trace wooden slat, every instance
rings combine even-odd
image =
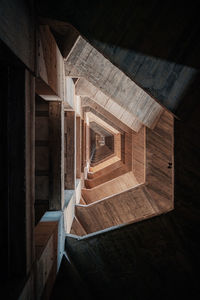
[[[173,208],[173,188],[174,190],[173,181],[174,174],[173,157],[173,118],[171,114],[165,111],[161,117],[154,130],[147,129],[146,134],[146,157],[147,161],[146,178],[148,191],[158,206],[161,211],[165,211]],[[169,163],[173,163],[170,167]]]
[[[108,166],[104,168],[99,170],[100,171],[92,172],[94,173],[90,172],[88,174],[88,179],[91,179],[96,178],[100,176],[102,176],[107,173],[108,173],[113,170],[118,169],[118,168],[123,166],[123,164],[121,160],[118,160],[117,162],[109,164]]]
[[[113,156],[115,157],[112,157],[101,163],[94,167],[90,167],[90,172],[96,172],[112,164],[113,163],[120,161],[120,160],[117,156]]]
[[[81,119],[80,117],[76,117],[76,178],[80,178],[81,176],[81,137],[82,139],[81,134]]]
[[[38,76],[36,80],[36,93],[46,100],[64,100],[64,65],[63,58],[59,50],[54,38],[47,25],[43,25],[39,27],[38,38],[39,47],[38,48]]]
[[[70,233],[73,234],[80,236],[86,235],[88,233],[85,230],[82,225],[77,218],[78,217],[74,217],[74,218],[71,229]]]
[[[122,224],[126,224],[139,221],[153,216],[157,213],[152,205],[153,200],[149,201],[149,196],[147,197],[144,191],[144,186],[140,185],[128,191],[110,197],[105,200],[100,201],[86,206],[82,205],[76,205],[76,214],[87,232],[90,233],[104,229],[110,227]]]
[[[105,168],[104,171],[104,172],[102,176],[99,176],[93,179],[89,179],[85,180],[85,185],[87,189],[93,188],[97,186],[113,179],[125,173],[127,173],[127,169],[124,165],[120,164],[120,166],[118,168],[112,169],[112,164],[110,167],[109,172],[105,172]]]
[[[76,174],[75,163],[75,119],[76,119],[74,111],[65,111],[65,120],[64,124],[65,128],[65,189],[75,189]]]
[[[102,184],[94,188],[90,189],[82,189],[82,195],[84,199],[87,204],[103,199],[112,195],[120,193],[137,185],[138,183],[135,177],[132,172],[128,172],[112,180]]]
[[[26,98],[25,104],[26,108],[25,109],[25,115],[26,137],[25,151],[26,159],[26,218],[26,231],[27,237],[26,235],[27,268],[27,273],[30,272],[33,262],[35,258],[34,245],[34,221],[35,223],[34,214],[35,190],[35,130],[35,81],[34,77],[27,70],[25,73],[25,100]]]
[[[132,170],[134,174],[137,179],[138,183],[144,183],[145,181],[146,158],[146,130],[144,126],[143,126],[138,133],[132,133]]]
[[[35,229],[36,253],[36,299],[40,299],[43,295],[44,299],[48,299],[50,295],[51,289],[56,277],[57,267],[57,258],[58,236],[58,222],[48,221],[50,222],[39,222]]]
[[[94,86],[107,96],[111,99],[121,107],[131,113],[143,124],[151,128],[158,114],[162,111],[162,107],[144,91],[138,86],[127,76],[115,66],[99,52],[88,43],[83,37],[79,36],[68,56],[65,59],[65,74],[69,76],[80,77],[84,77]]]
[[[61,210],[64,202],[63,196],[64,184],[63,178],[64,176],[64,170],[63,166],[64,160],[64,151],[63,147],[64,131],[64,110],[63,103],[57,102],[50,102],[49,105],[49,151],[50,165],[49,172],[50,170],[49,177],[49,204],[51,210]]]

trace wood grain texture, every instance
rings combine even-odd
[[[73,111],[65,111],[65,119],[64,123],[65,129],[65,175],[65,189],[75,189],[76,174],[75,163],[75,116],[75,112]]]
[[[146,169],[146,130],[144,126],[143,126],[138,133],[132,133],[132,170],[134,174],[137,179],[138,183],[144,183],[146,179],[145,175]]]
[[[87,233],[84,228],[82,224],[79,221],[75,215],[70,232],[72,234],[78,235],[79,236],[86,235]]]
[[[35,216],[34,212],[35,192],[35,78],[31,75],[29,71],[26,71],[25,76],[25,115],[26,137],[25,155],[26,163],[26,173],[25,177],[26,183],[26,229],[27,235],[26,239],[27,267],[27,273],[30,272],[33,262],[35,258],[34,243],[35,243],[34,238],[34,230]]]
[[[43,215],[49,208],[49,194],[50,190],[49,181],[50,181],[49,174],[50,168],[50,164],[49,133],[49,104],[38,96],[36,96],[35,113],[35,223],[37,224]]]
[[[87,204],[95,202],[115,194],[121,193],[121,192],[131,188],[137,185],[138,183],[135,177],[132,172],[128,172],[116,178],[91,189],[82,189],[82,196]]]
[[[36,295],[38,299],[42,296],[48,299],[51,292],[52,286],[54,282],[56,277],[57,267],[57,258],[58,236],[58,222],[39,222],[35,229],[35,237],[36,245],[35,243],[36,251],[36,275],[37,273],[36,282]]]
[[[105,171],[106,167],[102,175],[103,176],[98,176],[93,179],[89,179],[85,180],[85,187],[88,189],[93,188],[97,186],[113,179],[117,177],[123,175],[121,174],[127,173],[127,169],[121,162],[118,168],[115,168],[111,167],[115,164],[113,164],[108,167],[107,167],[107,171]]]
[[[95,203],[88,205],[84,206],[78,205],[76,207],[76,214],[80,221],[83,225],[88,234],[97,231],[110,227],[122,224],[127,224],[127,223],[140,221],[151,216],[155,215],[155,211],[149,200],[144,192],[144,186],[142,185],[128,191],[110,197],[105,200],[99,201]]]
[[[108,97],[108,103],[111,99],[121,107],[131,113],[143,124],[151,128],[158,114],[162,111],[162,107],[127,76],[116,67],[99,52],[94,48],[83,38],[79,36],[68,56],[65,59],[65,73],[67,76],[84,77],[93,85]]]
[[[137,132],[140,128],[142,123],[130,112],[130,110],[123,107],[117,103],[84,78],[81,78],[77,81],[76,86],[76,94],[81,96],[82,97],[87,97],[92,100],[99,105],[105,110],[112,115],[117,118],[123,123],[131,129]]]
[[[46,100],[64,100],[64,84],[65,86],[64,79],[64,65],[63,58],[59,50],[54,38],[47,25],[43,25],[39,27],[39,33],[38,62],[38,77],[36,80],[36,93]]]
[[[161,117],[153,131],[148,129],[147,128],[146,135],[146,158],[147,162],[146,171],[146,179],[148,190],[152,197],[156,202],[160,209],[160,210],[164,210],[168,209],[173,208],[173,195],[174,185],[173,181],[174,175],[174,160],[173,156],[174,146],[173,142],[174,128],[174,121],[172,116],[168,112],[164,112]]]
[[[102,169],[103,169],[113,163],[115,163],[121,160],[116,156],[115,156],[113,157],[112,157],[103,162],[98,164],[98,165],[94,167],[90,167],[89,170],[91,172],[96,172]]]
[[[82,133],[81,124],[81,119],[80,117],[76,117],[76,178],[81,178],[81,158],[82,160],[81,155],[81,138],[82,140],[81,131]]]
[[[50,187],[49,196],[49,204],[51,210],[61,210],[64,200],[63,194],[64,186],[64,180],[63,182],[64,172],[63,166],[64,158],[64,151],[63,147],[64,133],[64,110],[63,103],[52,101],[49,104],[49,163],[50,161],[49,170],[49,189]]]
[[[123,166],[123,164],[121,160],[117,160],[119,161],[110,164],[104,168],[100,169],[99,171],[93,172],[88,172],[88,179],[92,179],[96,178],[100,176],[102,176],[107,173],[108,173],[112,170],[114,170],[122,166]]]

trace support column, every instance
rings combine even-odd
[[[74,111],[65,111],[65,124],[64,122],[65,130],[64,128],[65,136],[65,189],[67,189],[71,190],[75,189],[76,183],[76,164],[75,160],[76,154],[76,145],[75,138],[76,128],[75,124],[76,116]]]
[[[81,178],[81,119],[80,117],[76,117],[76,178]]]
[[[64,159],[63,140],[64,136],[63,135],[64,112],[63,103],[54,101],[49,103],[49,159],[50,163],[49,178],[49,206],[50,210],[61,210],[63,206],[64,198],[64,183],[62,179],[64,175],[64,171],[63,164]]]

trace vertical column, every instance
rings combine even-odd
[[[35,251],[34,230],[35,216],[34,212],[35,192],[35,79],[27,70],[25,73],[25,137],[26,141],[25,146],[25,163],[26,197],[26,241],[27,263],[27,274],[31,269],[32,265],[35,258]]]
[[[63,144],[63,129],[64,115],[63,117],[64,112],[63,103],[61,102],[54,101],[49,103],[49,160],[50,164],[49,171],[49,208],[52,210],[61,210],[62,208],[64,194],[64,184],[62,178],[64,176],[63,161],[64,151],[62,146]]]
[[[69,189],[71,190],[75,189],[76,181],[76,166],[75,159],[76,155],[75,136],[76,131],[75,126],[75,122],[76,118],[75,113],[74,111],[65,111],[65,122],[64,124],[65,128],[64,133],[65,131],[65,189]]]
[[[76,117],[76,178],[81,178],[81,119],[80,117]]]

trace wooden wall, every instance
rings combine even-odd
[[[143,126],[138,133],[132,133],[132,170],[139,184],[140,183],[144,183],[146,179],[146,134],[146,130],[144,126]]]
[[[76,181],[76,167],[75,163],[76,155],[76,150],[75,138],[76,130],[75,126],[76,122],[75,112],[73,111],[65,111],[65,125],[64,123],[65,129],[64,128],[65,136],[65,189],[75,189]]]

